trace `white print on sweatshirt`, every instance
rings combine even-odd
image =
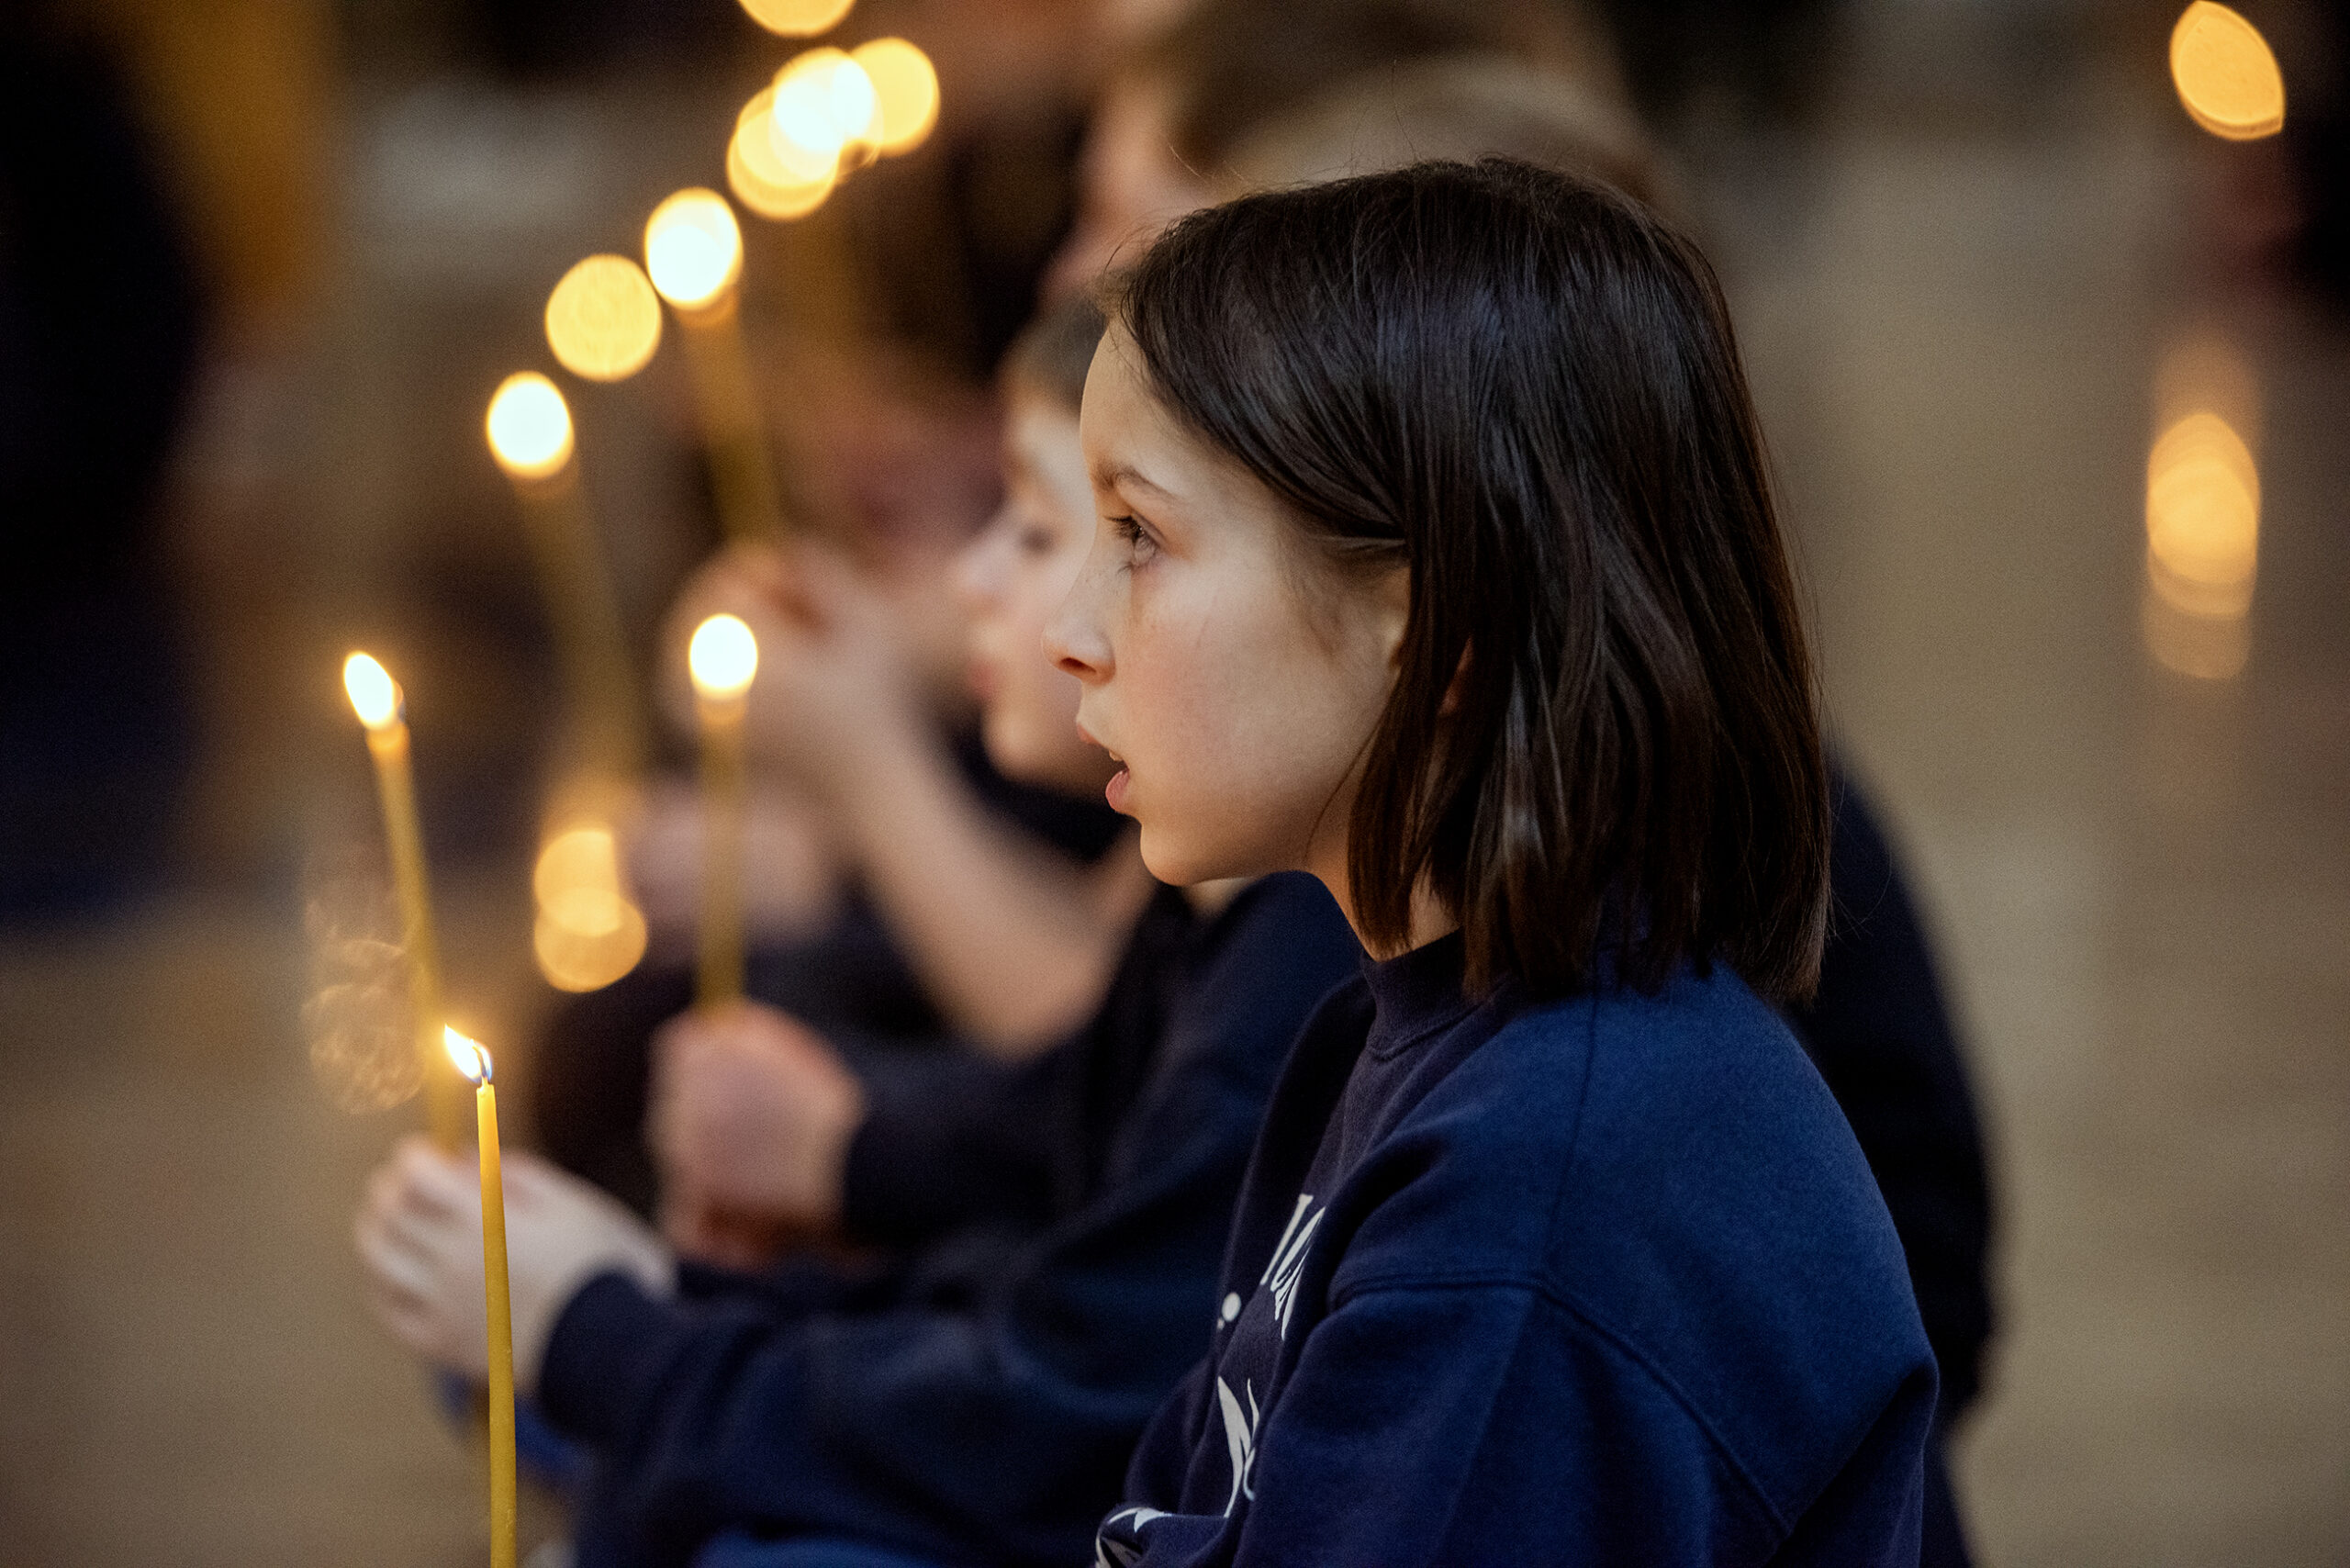
[[[1326,1211],[1315,1211],[1308,1219],[1305,1215],[1315,1200],[1312,1193],[1300,1193],[1295,1207],[1259,1284],[1272,1284],[1275,1315],[1281,1338],[1285,1340],[1301,1271],[1310,1242]]]

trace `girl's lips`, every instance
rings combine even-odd
[[[1122,767],[1107,784],[1104,792],[1107,802],[1113,811],[1124,812],[1131,781],[1130,772]]]

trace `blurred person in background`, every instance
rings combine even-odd
[[[828,465],[804,484],[834,525],[789,554],[752,547],[722,553],[685,587],[663,642],[676,655],[701,618],[722,610],[743,616],[759,637],[762,670],[750,698],[749,741],[757,783],[744,862],[752,925],[746,991],[846,1046],[863,1070],[952,1042],[985,1056],[1019,1058],[1055,1044],[1092,1012],[1114,963],[1124,918],[1141,906],[1143,878],[1114,854],[1123,828],[1103,803],[1008,781],[991,766],[974,726],[953,563],[1001,491],[991,449],[997,419],[934,371],[878,372],[863,365],[810,420],[832,435]],[[553,1159],[652,1215],[658,1187],[643,1136],[652,1033],[691,1002],[690,940],[699,901],[699,818],[696,791],[684,785],[659,791],[630,857],[657,940],[648,962],[618,984],[566,1002],[544,1029],[542,1048],[562,1070],[535,1077],[538,1138]],[[680,657],[670,658],[662,689],[671,716],[688,727],[692,704]]]
[[[1469,28],[1432,35],[1427,8],[1410,1],[1340,0],[1274,12],[1242,0],[1203,0],[1112,73],[1083,159],[1080,225],[1051,275],[1064,288],[1086,287],[1116,255],[1135,253],[1184,210],[1263,189],[1394,168],[1427,158],[1513,157],[1600,179],[1655,205],[1673,203],[1670,174],[1618,89],[1608,56],[1577,73],[1518,39],[1516,53],[1496,51],[1511,35]],[[1993,1319],[1987,1270],[1992,1210],[1979,1114],[1923,927],[1875,811],[1842,767],[1834,769],[1830,925],[1818,992],[1788,1016],[1852,1125],[1901,1236],[1921,1315],[1942,1372],[1935,1448],[1930,1455],[1924,1561],[1929,1566],[1966,1562],[1964,1533],[1941,1448],[1978,1392]],[[1314,80],[1281,67],[1294,59],[1347,59],[1369,39],[1447,37],[1432,57],[1373,64],[1335,80]]]
[[[191,247],[158,176],[155,155],[132,114],[116,59],[91,36],[69,31],[35,6],[0,16],[0,919],[100,913],[157,880],[195,745],[176,599],[169,581],[157,510],[197,364],[205,308]]]
[[[1093,1019],[1055,1049],[1021,1067],[942,1052],[868,1086],[815,1030],[761,1005],[682,1018],[664,1031],[655,1125],[675,1248],[589,1185],[519,1154],[507,1167],[517,1368],[555,1425],[596,1453],[576,1518],[578,1563],[794,1568],[914,1562],[1064,1563],[1080,1561],[1144,1421],[1205,1344],[1226,1222],[1272,1078],[1310,1007],[1360,961],[1339,911],[1311,878],[1279,876],[1182,893],[1160,887],[1119,928],[1117,970]],[[1046,661],[1042,627],[1072,583],[1095,532],[1075,413],[1102,319],[1081,299],[1049,314],[1012,359],[1006,454],[1011,499],[962,561],[990,751],[1006,774],[1069,792],[1099,790],[1114,766],[1075,731],[1076,682]],[[379,1316],[403,1344],[442,1365],[481,1375],[478,1186],[466,1164],[415,1140],[372,1182],[358,1233]],[[862,1260],[776,1249],[785,1234],[885,1248]]]

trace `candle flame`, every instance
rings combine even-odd
[[[740,697],[751,686],[755,675],[758,655],[755,638],[746,624],[734,615],[722,613],[709,617],[699,625],[690,641],[688,664],[696,690],[707,700],[722,700]]]
[[[612,253],[586,257],[567,272],[549,297],[544,315],[546,336],[554,356],[567,369],[590,380],[617,381],[633,375],[649,361],[658,345],[663,318],[654,286],[632,259]]]
[[[488,406],[486,423],[487,440],[494,456],[505,471],[518,478],[543,479],[559,473],[570,460],[574,447],[573,426],[565,400],[552,380],[536,372],[522,372],[508,376],[498,386]]]
[[[2170,40],[2170,63],[2174,83],[2185,108],[2197,124],[2216,136],[2232,140],[2255,140],[2274,134],[2284,127],[2285,92],[2281,73],[2267,42],[2252,23],[2233,10],[2208,0],[2195,0],[2179,17]]]
[[[354,652],[348,656],[343,666],[343,685],[354,711],[364,726],[371,730],[381,730],[398,721],[401,711],[401,692],[397,684],[377,660],[364,652]]]
[[[444,1025],[444,1047],[453,1063],[463,1076],[477,1086],[490,1082],[493,1077],[492,1058],[486,1047],[464,1035],[453,1027]]]
[[[837,181],[837,160],[814,179],[805,179],[785,165],[776,151],[772,118],[773,87],[763,88],[744,107],[727,153],[727,181],[730,188],[749,209],[770,220],[789,220],[805,217],[822,206]]]
[[[778,35],[806,37],[822,33],[839,23],[851,9],[855,0],[741,0],[744,10],[760,26]]]
[[[740,228],[725,198],[706,188],[696,187],[676,192],[656,207],[647,223],[644,241],[646,269],[656,290],[675,307],[692,308],[708,305],[739,278],[743,253]]]
[[[913,151],[927,138],[936,120],[939,105],[939,84],[933,63],[919,47],[901,38],[885,38],[867,42],[851,51],[851,57],[863,70],[876,93],[879,119],[877,139],[880,154],[898,155]]]
[[[874,84],[853,56],[830,47],[805,51],[787,64],[775,79],[770,112],[770,141],[777,159],[797,181],[812,182],[839,168],[844,162],[869,161],[880,131],[880,107]]]

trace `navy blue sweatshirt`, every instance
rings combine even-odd
[[[579,1568],[654,1568],[683,1562],[719,1531],[852,1538],[947,1563],[1080,1562],[1144,1424],[1205,1345],[1225,1235],[1261,1110],[1287,1048],[1318,997],[1355,970],[1361,950],[1319,883],[1292,875],[1255,883],[1217,916],[1169,941],[1164,924],[1146,919],[1097,1025],[1072,1043],[1058,1090],[1025,1100],[1035,1122],[991,1155],[982,1139],[940,1133],[940,1174],[1028,1159],[1021,1146],[1040,1145],[1032,1214],[914,1216],[903,1261],[867,1277],[804,1261],[758,1280],[694,1271],[683,1300],[658,1300],[614,1273],[584,1285],[558,1317],[542,1372],[541,1401],[556,1425],[594,1447],[599,1463],[576,1522]],[[919,1139],[864,1148],[868,1170],[921,1155]],[[975,1106],[946,1120],[960,1126],[1005,1111]]]
[[[1317,1009],[1277,1088],[1236,1216],[1213,1350],[1151,1425],[1128,1475],[1128,1504],[1103,1521],[1096,1560],[1106,1565],[1528,1563],[1911,1565],[1918,1562],[1922,1451],[1932,1419],[1936,1378],[1893,1227],[1844,1117],[1783,1023],[1729,970],[1677,975],[1655,996],[1616,987],[1535,1006],[1506,985],[1481,1006],[1463,1000],[1458,936],[1375,967]]]

